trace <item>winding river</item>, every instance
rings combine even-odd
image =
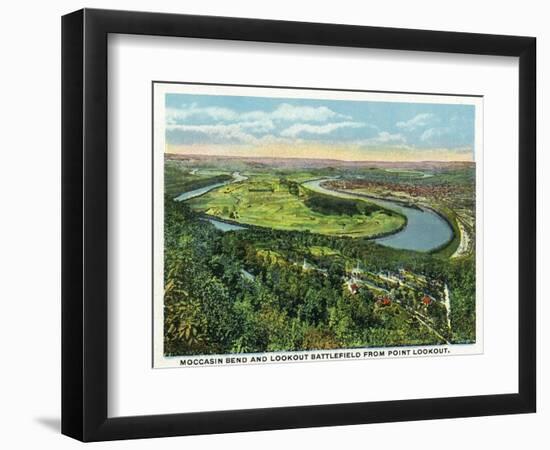
[[[399,202],[375,198],[365,194],[344,192],[329,189],[320,185],[324,182],[335,178],[323,178],[302,183],[305,187],[324,194],[343,198],[358,199],[363,199],[380,206],[397,212],[407,217],[407,225],[401,230],[391,235],[374,240],[378,243],[388,247],[426,252],[441,246],[450,241],[453,236],[453,232],[449,224],[440,215],[429,209],[419,209],[406,206]],[[217,183],[180,194],[174,200],[183,201],[203,195],[212,190],[231,183],[244,181],[248,178],[238,172],[234,172],[232,180],[222,183]],[[244,226],[207,218],[215,227],[223,231],[228,231],[244,229]]]
[[[181,193],[180,195],[174,198],[174,200],[179,201],[183,201],[191,199],[203,195],[212,190],[223,186],[228,184],[233,183],[244,181],[248,179],[248,177],[241,175],[238,171],[231,174],[234,179],[223,182],[213,184],[197,189]]]
[[[357,199],[364,199],[380,206],[397,212],[407,217],[407,225],[401,230],[391,235],[374,240],[382,245],[394,248],[421,251],[426,252],[441,246],[449,241],[453,236],[453,232],[449,224],[440,215],[429,209],[420,209],[409,207],[395,201],[383,200],[359,193],[351,193],[332,190],[320,185],[332,178],[327,178],[304,182],[303,185],[315,191],[325,194],[344,198]]]

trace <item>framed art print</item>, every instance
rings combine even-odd
[[[483,351],[481,268],[482,230],[482,196],[475,193],[482,185],[482,98],[476,97],[208,85],[153,82],[154,190],[153,197],[154,319],[154,367],[325,361],[349,359],[472,354]]]
[[[89,441],[535,412],[535,38],[227,18],[95,10],[82,10],[63,17],[63,434]]]

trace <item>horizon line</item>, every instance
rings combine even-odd
[[[470,163],[475,164],[475,160],[448,160],[425,159],[419,160],[350,160],[330,158],[323,158],[292,156],[276,157],[278,156],[242,156],[234,155],[212,154],[186,153],[180,153],[164,152],[164,156],[171,155],[181,157],[219,158],[234,159],[277,159],[286,160],[290,159],[303,160],[330,161],[350,163]]]

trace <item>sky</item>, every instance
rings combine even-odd
[[[296,98],[275,98],[244,96],[203,95],[172,93],[165,96],[166,118],[166,153],[203,154],[233,156],[326,158],[356,161],[472,161],[474,153],[475,107],[471,105],[304,99]]]

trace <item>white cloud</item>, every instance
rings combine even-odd
[[[307,122],[324,122],[330,119],[349,119],[350,117],[345,115],[339,114],[324,106],[315,107],[305,106],[296,106],[286,103],[280,104],[275,110],[271,111],[256,110],[245,112],[239,112],[230,108],[218,107],[198,107],[196,103],[183,105],[179,108],[168,108],[166,111],[166,118],[167,124],[184,124],[189,118],[228,122],[259,121],[285,121],[294,122],[298,121]]]
[[[275,126],[271,120],[256,120],[258,121],[241,122],[225,124],[201,124],[197,125],[177,124],[167,124],[167,130],[176,130],[201,132],[207,134],[216,134],[221,131],[230,130],[246,130],[253,133],[263,133],[271,131],[275,129]]]
[[[421,113],[412,118],[407,121],[401,121],[396,123],[396,127],[408,131],[413,131],[419,128],[427,126],[433,119],[434,115],[430,113]]]
[[[289,104],[283,103],[269,115],[275,120],[294,121],[317,122],[322,122],[330,119],[341,118],[349,119],[349,117],[339,114],[324,106],[317,107],[301,106],[294,106]]]
[[[220,107],[198,107],[196,103],[188,105],[184,105],[180,108],[168,108],[166,111],[166,120],[167,124],[176,124],[186,120],[192,117],[200,117],[224,121],[230,121],[238,119],[238,114],[232,109]]]
[[[259,133],[263,133],[274,130],[275,126],[272,120],[268,119],[262,119],[264,120],[259,120],[247,122],[243,122],[235,124],[240,126],[241,128],[246,129],[252,132]]]
[[[255,137],[249,133],[246,133],[239,124],[232,124],[226,125],[224,124],[216,125],[168,125],[166,130],[185,133],[186,139],[193,141],[198,140],[201,141],[200,137],[197,139],[197,135],[222,140],[233,142],[248,142]]]
[[[174,137],[178,136],[186,143],[193,143],[210,141],[220,143],[231,143],[254,144],[299,142],[298,136],[302,134],[319,135],[325,135],[342,128],[356,128],[365,126],[365,124],[350,121],[319,124],[301,123],[295,124],[283,130],[275,136],[277,127],[272,119],[264,116],[246,114],[247,118],[256,118],[257,120],[229,123],[196,124],[174,123],[167,123],[166,128],[167,132],[171,132]],[[285,113],[291,113],[287,109]]]
[[[336,130],[343,128],[356,128],[363,127],[364,124],[357,122],[338,122],[334,123],[330,123],[321,125],[301,124],[296,124],[289,127],[280,132],[281,136],[294,137],[298,136],[300,134],[304,133],[322,135],[331,133]]]
[[[432,141],[435,138],[437,138],[450,133],[452,129],[448,127],[442,127],[440,128],[430,128],[426,130],[421,134],[420,139],[421,141],[426,142]]]
[[[363,146],[386,145],[395,145],[406,144],[406,138],[402,134],[396,133],[390,133],[386,131],[383,131],[378,133],[375,137],[370,138],[355,142],[358,145]]]
[[[252,144],[289,143],[288,139],[277,137],[270,134],[265,134],[262,136],[254,136],[253,132],[262,133],[267,132],[268,128],[258,128],[266,125],[262,122],[243,122],[245,123],[202,125],[167,125],[166,131],[176,133],[181,132],[184,143],[188,144],[201,143],[205,141],[213,143]]]

